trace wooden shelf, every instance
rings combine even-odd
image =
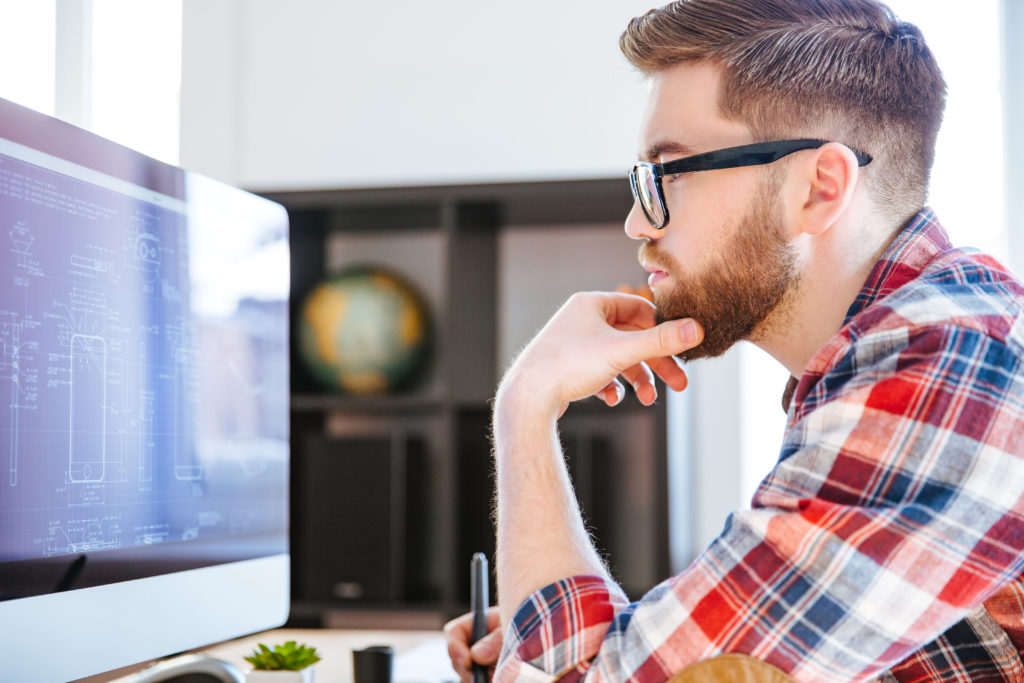
[[[292,394],[291,399],[291,411],[301,413],[347,412],[358,413],[394,413],[398,414],[413,413],[432,413],[442,410],[446,404],[442,398],[435,396],[406,395],[358,396],[309,393],[311,394]]]
[[[612,251],[617,270],[642,275],[619,228],[632,203],[626,181],[611,179],[270,193],[266,196],[285,205],[291,218],[293,321],[306,294],[347,258],[372,258],[405,274],[425,292],[433,322],[433,359],[420,384],[409,393],[389,396],[355,396],[329,393],[313,380],[292,353],[292,459],[299,471],[293,471],[293,538],[300,536],[303,553],[292,553],[295,563],[318,563],[309,552],[348,552],[331,546],[330,539],[301,537],[321,502],[305,499],[301,486],[317,474],[300,469],[326,465],[333,452],[345,459],[358,449],[358,439],[390,439],[393,446],[380,451],[398,458],[411,443],[424,474],[410,482],[407,502],[422,529],[425,554],[414,566],[406,563],[393,593],[404,597],[384,605],[390,609],[436,612],[447,618],[461,612],[469,601],[468,562],[473,552],[483,551],[493,558],[494,536],[490,515],[493,496],[490,432],[490,403],[506,359],[499,357],[499,348],[516,349],[540,322],[522,313],[539,311],[568,287],[581,287],[574,277],[537,266],[536,259],[550,239],[561,239],[553,249],[575,248],[587,276],[612,277],[603,265]],[[559,424],[578,493],[603,549],[613,557],[613,571],[630,593],[645,590],[668,572],[665,405],[644,407],[631,394],[614,410],[595,398],[573,405]],[[297,589],[292,596],[303,615],[340,609],[334,600],[312,600]],[[521,286],[536,285],[531,298],[516,293]],[[598,282],[595,286],[613,289],[622,282]],[[608,486],[627,486],[621,499]],[[563,277],[549,287],[542,278]],[[517,316],[501,309],[515,304]]]

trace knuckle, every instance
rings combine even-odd
[[[660,349],[670,349],[673,345],[673,338],[678,336],[673,330],[672,326],[660,325],[657,329],[657,342]]]
[[[567,301],[567,305],[574,306],[585,304],[591,297],[591,292],[577,292],[572,294]]]
[[[605,293],[597,291],[577,291],[569,297],[569,301],[586,302],[597,301],[602,299],[605,297]]]

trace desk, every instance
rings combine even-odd
[[[323,660],[317,664],[316,683],[352,683],[351,650],[374,645],[390,645],[396,652],[394,683],[438,683],[442,681],[458,681],[448,661],[443,635],[436,631],[392,631],[313,629],[276,629],[203,648],[199,651],[230,662],[246,672],[250,667],[243,657],[251,653],[258,642],[271,646],[291,640],[318,648]],[[128,680],[124,677],[132,671],[138,671],[140,666],[129,670],[120,670],[113,674],[123,678],[92,677],[81,680],[93,683],[104,681],[111,683]]]

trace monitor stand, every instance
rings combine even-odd
[[[125,683],[245,683],[245,674],[236,666],[226,661],[200,654],[186,654],[162,661],[125,679]]]

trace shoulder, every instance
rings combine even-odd
[[[798,384],[790,411],[778,472],[770,489],[778,493],[806,495],[822,487],[820,472],[830,472],[857,501],[862,494],[860,486],[879,469],[914,473],[911,478],[936,477],[946,485],[955,485],[983,452],[1024,475],[1019,455],[1024,449],[1024,287],[1009,271],[970,252],[950,253],[933,260],[920,274],[860,311],[820,352]],[[922,475],[937,452],[942,462],[941,471]],[[845,494],[833,493],[832,498],[846,500]]]
[[[862,390],[898,376],[915,378],[923,384],[935,387],[983,383],[996,385],[1003,391],[1024,389],[1024,284],[990,256],[967,250],[949,250],[937,255],[918,275],[854,315],[813,360],[797,388],[795,399],[803,413],[852,391]]]
[[[1020,326],[1024,317],[1024,284],[994,258],[974,250],[952,249],[937,255],[915,278],[909,280],[893,292],[870,305],[849,321],[841,333],[853,344],[857,345],[874,338],[891,336],[894,332],[909,339],[937,331],[975,333],[1006,344],[1019,353],[1024,352],[1024,329]]]

